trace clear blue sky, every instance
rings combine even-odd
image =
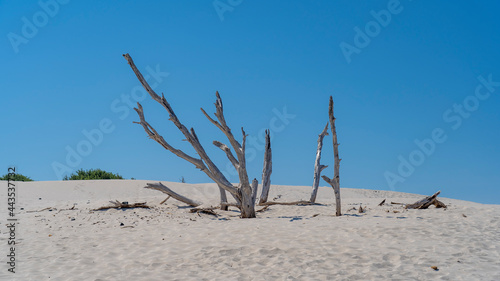
[[[214,1],[43,1],[0,1],[0,53],[1,59],[2,127],[0,168],[6,173],[9,165],[15,165],[21,173],[38,180],[59,180],[54,166],[60,164],[72,169],[99,168],[118,173],[127,178],[176,181],[182,176],[190,183],[209,182],[208,177],[147,138],[141,126],[131,123],[139,119],[130,106],[135,98],[142,101],[148,121],[174,146],[193,154],[192,150],[172,123],[162,107],[138,90],[139,83],[121,54],[129,52],[144,75],[149,73],[158,93],[164,92],[182,122],[194,128],[214,161],[225,171],[228,162],[224,154],[211,144],[212,140],[228,141],[201,113],[200,106],[213,113],[216,89],[224,100],[226,118],[238,137],[241,125],[256,142],[247,145],[255,152],[249,161],[249,176],[261,180],[263,155],[259,133],[270,127],[273,132],[273,184],[311,185],[318,136],[328,119],[328,97],[333,94],[341,159],[341,187],[377,189],[427,194],[442,189],[442,196],[500,205],[500,83],[500,22],[498,16],[500,5],[497,1],[459,1],[447,2],[425,1],[271,1],[226,0]],[[323,173],[333,175],[332,141],[329,135],[325,140],[322,163],[330,165]],[[102,131],[102,139],[95,133],[92,144],[82,131]],[[69,151],[79,149],[81,159],[66,160]],[[284,110],[295,118],[279,119]],[[415,140],[425,143],[422,149]]]

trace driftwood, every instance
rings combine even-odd
[[[266,129],[265,134],[265,149],[263,169],[262,178],[262,189],[260,198],[259,203],[259,205],[263,203],[267,202],[270,188],[271,181],[270,178],[272,171],[272,154],[270,140],[270,131]]]
[[[211,208],[194,208],[190,210],[190,213],[198,213],[198,214],[202,213],[212,215],[216,217],[218,217],[218,214]]]
[[[255,211],[257,212],[263,212],[267,210],[268,210],[269,206],[268,204],[268,206],[264,206],[264,207],[258,210]]]
[[[104,210],[111,209],[116,209],[135,208],[150,208],[147,204],[146,206],[146,202],[129,204],[128,202],[120,202],[117,200],[113,201],[108,201],[113,205],[109,206],[105,206],[95,209],[91,210],[94,211]]]
[[[447,205],[437,199],[435,199],[433,203],[436,208],[447,208]]]
[[[224,203],[222,204],[226,207],[231,207],[229,206],[240,208],[240,205],[235,203]],[[222,210],[229,210],[226,208],[224,209]]]
[[[221,201],[221,209],[227,208],[227,200],[225,191],[229,192],[235,199],[240,209],[242,218],[255,218],[255,213],[253,191],[248,178],[246,167],[245,150],[246,135],[242,127],[243,140],[241,144],[235,139],[230,129],[227,125],[223,112],[223,104],[218,92],[216,92],[216,113],[217,121],[212,118],[202,109],[201,110],[209,120],[225,134],[237,156],[235,158],[229,149],[223,149],[238,172],[240,182],[237,187],[233,186],[211,160],[202,146],[193,128],[189,130],[179,121],[172,108],[163,95],[160,97],[149,85],[135,65],[129,54],[123,54],[125,58],[142,85],[152,98],[163,106],[169,114],[169,118],[183,134],[199,156],[200,158],[193,157],[171,146],[145,119],[142,107],[139,102],[134,110],[139,114],[140,122],[134,122],[142,125],[149,137],[177,156],[189,162],[202,171],[219,186]],[[220,142],[213,143],[221,148]]]
[[[380,206],[384,205],[384,204],[386,200],[385,198],[384,200],[379,203],[378,206]]]
[[[264,206],[277,205],[315,205],[317,204],[309,201],[301,201],[287,202],[283,202],[269,201],[271,202],[266,202],[258,205]]]
[[[322,177],[325,181],[331,185],[334,190],[336,202],[336,216],[341,216],[341,201],[340,192],[339,175],[339,171],[340,163],[341,159],[339,157],[338,144],[335,123],[336,118],[334,116],[334,105],[333,98],[334,97],[330,96],[329,107],[329,118],[332,135],[333,142],[334,156],[334,175],[332,179],[331,179],[324,175]]]
[[[316,157],[314,171],[314,177],[311,196],[310,199],[311,202],[314,203],[316,199],[320,180],[320,175],[323,170],[329,166],[325,165],[321,165],[320,162],[324,136],[328,135],[327,129],[328,131],[328,122],[325,127],[321,133],[318,138],[318,143]]]
[[[148,184],[144,188],[156,190],[160,191],[167,194],[171,197],[188,205],[193,207],[197,207],[201,205],[202,204],[198,202],[190,199],[175,192],[166,186],[161,183],[146,183]],[[166,201],[165,199],[163,202]]]
[[[406,210],[407,209],[427,209],[429,206],[434,205],[438,208],[444,208],[448,207],[445,204],[435,198],[440,194],[440,190],[434,194],[416,202],[412,204],[409,204],[405,205]]]
[[[49,207],[39,210],[29,211],[26,211],[26,213],[40,212],[48,210],[52,211],[53,210],[57,210],[57,208]]]

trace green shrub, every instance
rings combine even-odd
[[[65,180],[89,180],[108,179],[124,179],[119,175],[104,171],[100,169],[95,169],[85,170],[81,169],[75,172],[69,176],[70,177],[66,176],[62,179]]]
[[[15,174],[14,176],[10,176],[7,174],[3,175],[5,176],[0,177],[0,180],[3,180],[8,181],[6,180],[15,181],[32,181],[34,180],[30,178],[21,174]]]

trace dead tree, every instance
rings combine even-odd
[[[259,204],[260,205],[266,202],[267,202],[271,183],[270,178],[272,171],[272,154],[270,142],[270,134],[269,130],[265,130],[265,149],[263,169],[262,178],[262,189]]]
[[[336,216],[341,216],[341,203],[340,192],[339,175],[339,171],[340,163],[341,159],[339,157],[338,144],[335,124],[334,109],[334,104],[332,96],[330,96],[329,107],[329,118],[332,135],[333,142],[334,156],[334,175],[332,179],[331,179],[324,175],[321,177],[332,186],[335,194],[336,204]]]
[[[201,144],[193,128],[189,130],[180,122],[170,105],[162,94],[161,98],[149,85],[135,65],[129,54],[125,54],[124,56],[142,85],[152,98],[163,106],[169,114],[169,118],[183,134],[187,140],[196,151],[200,158],[193,157],[171,146],[145,119],[143,109],[140,102],[135,110],[139,114],[140,122],[134,122],[141,125],[149,137],[177,156],[193,164],[197,168],[207,174],[220,188],[221,200],[221,208],[227,208],[228,204],[226,198],[225,191],[229,192],[236,200],[236,204],[240,209],[242,218],[255,218],[254,198],[251,185],[250,185],[246,169],[245,148],[246,135],[242,127],[243,140],[241,145],[235,139],[226,123],[223,113],[223,108],[222,101],[217,91],[216,94],[216,115],[218,122],[213,119],[202,109],[207,118],[225,134],[233,148],[237,156],[235,159],[230,150],[225,151],[230,161],[235,167],[239,174],[240,182],[237,187],[232,185],[208,156]],[[214,142],[215,146],[222,143],[218,142]]]
[[[325,165],[320,164],[322,148],[323,144],[323,140],[326,135],[328,135],[327,128],[328,130],[328,122],[325,127],[321,133],[318,138],[318,142],[317,151],[314,170],[314,178],[310,200],[311,203],[315,203],[315,202],[317,195],[318,188],[320,180],[320,175],[323,170],[329,166]]]

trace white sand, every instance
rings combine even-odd
[[[16,274],[8,273],[6,262],[7,245],[6,212],[6,189],[0,193],[2,233],[0,244],[1,263],[0,280],[249,280],[500,280],[500,205],[487,205],[443,198],[449,209],[405,210],[399,205],[376,206],[385,198],[390,202],[412,203],[424,196],[395,192],[341,188],[344,216],[334,217],[335,209],[332,188],[321,187],[317,199],[324,206],[272,206],[255,219],[239,219],[237,211],[219,212],[219,217],[189,213],[189,207],[170,198],[165,205],[158,205],[166,196],[159,192],[142,188],[147,181],[131,180],[104,181],[29,182],[18,184],[18,208],[20,224],[17,229]],[[192,184],[164,183],[169,187],[193,199],[217,205],[218,191],[214,184]],[[308,200],[310,187],[272,186],[270,200],[280,194],[278,201]],[[115,200],[133,202],[146,202],[155,208],[98,211],[90,212],[94,208],[109,205],[108,200]],[[368,208],[366,213],[358,214],[359,203]],[[61,210],[70,208],[76,203],[75,210]],[[436,266],[440,269],[436,272],[430,266]],[[35,212],[49,207],[54,209]]]

